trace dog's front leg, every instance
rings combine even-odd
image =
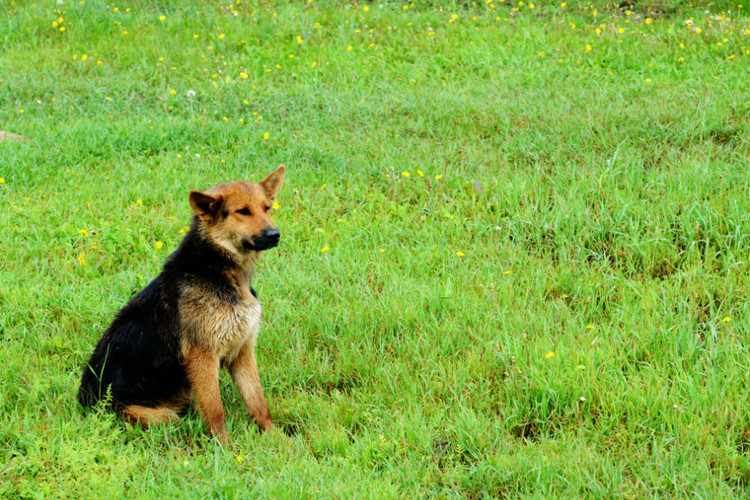
[[[200,412],[212,433],[223,443],[228,442],[225,424],[225,414],[220,396],[219,383],[219,372],[220,364],[218,359],[212,353],[196,349],[191,349],[186,358],[186,367],[193,394],[197,401]]]
[[[248,341],[241,348],[235,359],[229,364],[228,368],[236,386],[244,401],[248,412],[262,430],[270,430],[273,426],[273,424],[270,413],[259,378],[254,352],[254,342]]]

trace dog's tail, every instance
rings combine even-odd
[[[77,397],[79,402],[83,407],[88,408],[94,406],[99,399],[100,394],[99,385],[99,381],[97,380],[93,371],[89,364],[86,364],[83,371],[81,382]]]
[[[102,354],[99,344],[88,363],[84,366],[81,379],[81,383],[78,394],[78,401],[84,408],[92,407],[97,404],[100,400],[105,399],[111,400],[110,387],[105,379],[104,369],[107,364],[107,359],[109,356],[109,348],[108,346]]]

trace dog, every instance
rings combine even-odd
[[[241,181],[222,183],[203,192],[191,190],[189,200],[194,213],[191,228],[178,247],[167,259],[160,274],[120,310],[97,344],[83,372],[78,398],[83,407],[92,407],[102,399],[125,420],[144,426],[177,421],[193,400],[212,434],[223,443],[228,443],[224,412],[219,389],[219,370],[223,365],[228,369],[250,415],[262,431],[272,429],[273,423],[259,378],[254,350],[261,321],[261,307],[252,283],[255,267],[263,252],[279,245],[280,232],[269,217],[271,209],[285,177],[285,167],[281,165],[257,184]]]

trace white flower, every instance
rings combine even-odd
[[[194,90],[188,90],[186,94],[188,98],[191,98],[195,97],[196,94]]]

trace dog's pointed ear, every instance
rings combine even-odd
[[[218,211],[222,204],[222,200],[221,196],[212,196],[196,190],[191,190],[189,197],[190,203],[194,211],[200,216],[204,218],[213,216]]]
[[[276,169],[259,183],[271,201],[274,201],[283,183],[286,169],[284,165],[279,165]]]

